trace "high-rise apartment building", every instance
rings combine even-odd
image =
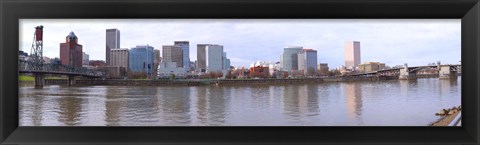
[[[106,63],[107,65],[111,65],[110,60],[110,50],[112,49],[116,49],[120,48],[120,32],[119,30],[114,28],[115,29],[106,29]]]
[[[360,47],[360,42],[358,41],[347,41],[349,42],[345,42],[345,67],[348,69],[356,69],[356,67],[360,64],[361,60]]]
[[[129,67],[129,49],[127,48],[121,48],[117,49],[111,49],[110,52],[110,61],[111,65],[109,66],[124,67],[126,69],[130,68]]]
[[[177,67],[182,67],[183,69],[183,49],[180,47],[173,45],[166,45],[162,46],[162,62],[175,62]]]
[[[145,46],[137,46],[129,50],[129,56],[128,60],[129,62],[128,66],[130,71],[133,72],[142,72],[147,73],[148,77],[153,75],[153,69],[154,60],[153,49],[155,49],[151,46],[147,45]]]
[[[188,69],[190,65],[189,50],[189,41],[174,41],[174,46],[176,46],[182,48],[182,59],[183,65],[182,63],[183,68],[184,68]]]
[[[298,70],[299,70],[303,71],[305,75],[312,75],[316,74],[317,62],[317,51],[312,49],[303,49],[298,55]]]
[[[290,47],[284,48],[284,51],[281,57],[281,62],[283,70],[287,71],[298,70],[298,54],[302,51],[303,47],[296,46],[292,46]]]
[[[64,43],[60,43],[60,58],[61,64],[76,67],[82,67],[83,58],[82,54],[83,54],[82,48],[83,46],[79,44],[78,43],[78,39],[74,32],[70,32],[70,33],[66,38],[66,42]]]

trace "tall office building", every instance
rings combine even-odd
[[[223,52],[223,70],[228,70],[230,66],[230,63],[228,58],[227,57],[226,52]]]
[[[359,65],[361,60],[360,49],[360,42],[358,41],[347,41],[349,42],[345,42],[345,67],[348,69],[354,69]]]
[[[196,68],[198,72],[206,72],[206,46],[207,48],[208,44],[197,44],[197,59]]]
[[[66,42],[64,43],[60,43],[60,58],[61,64],[71,66],[78,67],[82,67],[83,58],[82,54],[83,54],[82,48],[83,46],[79,44],[78,43],[78,39],[74,32],[70,32],[69,35],[66,36]]]
[[[223,70],[224,70],[223,62],[223,47],[222,45],[210,44],[211,45],[207,45],[205,50],[206,54],[206,71],[209,72],[219,72]]]
[[[120,49],[111,49],[110,52],[110,61],[111,65],[109,66],[124,67],[126,69],[130,68],[129,67],[128,65],[129,61],[129,49],[127,48],[124,48]]]
[[[303,49],[298,55],[298,70],[302,70],[303,71],[305,75],[311,75],[316,74],[317,62],[317,51],[312,49]],[[308,72],[311,71],[313,72]]]
[[[231,60],[226,57],[226,52],[222,51],[224,50],[222,45],[212,44],[198,44],[197,47],[197,61],[196,65],[197,71],[202,72],[220,72],[226,70],[228,70],[230,66],[230,61]]]
[[[82,54],[82,65],[88,65],[89,63],[89,55],[84,52]]]
[[[302,51],[303,47],[296,46],[292,46],[290,47],[284,48],[284,52],[282,55],[281,62],[283,70],[288,71],[294,70],[298,70],[298,54]]]
[[[130,71],[133,72],[143,72],[147,73],[148,77],[153,75],[153,69],[154,60],[153,49],[155,49],[151,46],[147,45],[145,46],[137,46],[129,50],[129,59],[128,57],[129,62],[128,66]]]
[[[160,52],[160,50],[156,49],[154,49],[154,74],[157,74],[158,67],[161,61]]]
[[[183,49],[180,47],[173,45],[166,45],[162,46],[162,62],[175,62],[177,67],[182,67],[183,69]]]
[[[176,46],[182,48],[183,54],[182,59],[183,65],[182,63],[183,68],[187,68],[188,69],[190,65],[189,50],[189,41],[174,41],[174,46]]]
[[[112,49],[116,49],[120,48],[120,31],[118,29],[114,28],[115,29],[106,29],[106,63],[109,67],[111,65],[110,60],[110,50]]]

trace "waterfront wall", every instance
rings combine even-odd
[[[76,85],[97,85],[120,86],[191,86],[214,85],[254,85],[258,84],[262,85],[271,84],[291,84],[310,83],[333,82],[342,82],[365,81],[379,81],[398,80],[398,76],[383,76],[379,77],[345,77],[323,78],[307,78],[285,79],[256,79],[234,80],[218,80],[214,79],[208,80],[201,79],[203,80],[76,80]],[[45,85],[67,85],[69,80],[61,79],[45,79]],[[434,75],[417,75],[417,78],[438,78],[438,74]]]

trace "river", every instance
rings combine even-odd
[[[449,108],[461,105],[461,78],[454,80],[441,80],[437,78],[425,78],[414,80],[373,81],[353,82],[334,82],[299,84],[283,85],[255,85],[217,86],[166,87],[154,86],[84,86],[72,87],[53,85],[46,86],[42,89],[35,89],[31,86],[19,86],[19,126],[427,126],[440,118],[434,114],[444,108]]]

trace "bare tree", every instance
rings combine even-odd
[[[309,76],[313,76],[317,73],[316,72],[314,67],[309,67],[307,70],[307,75]]]

